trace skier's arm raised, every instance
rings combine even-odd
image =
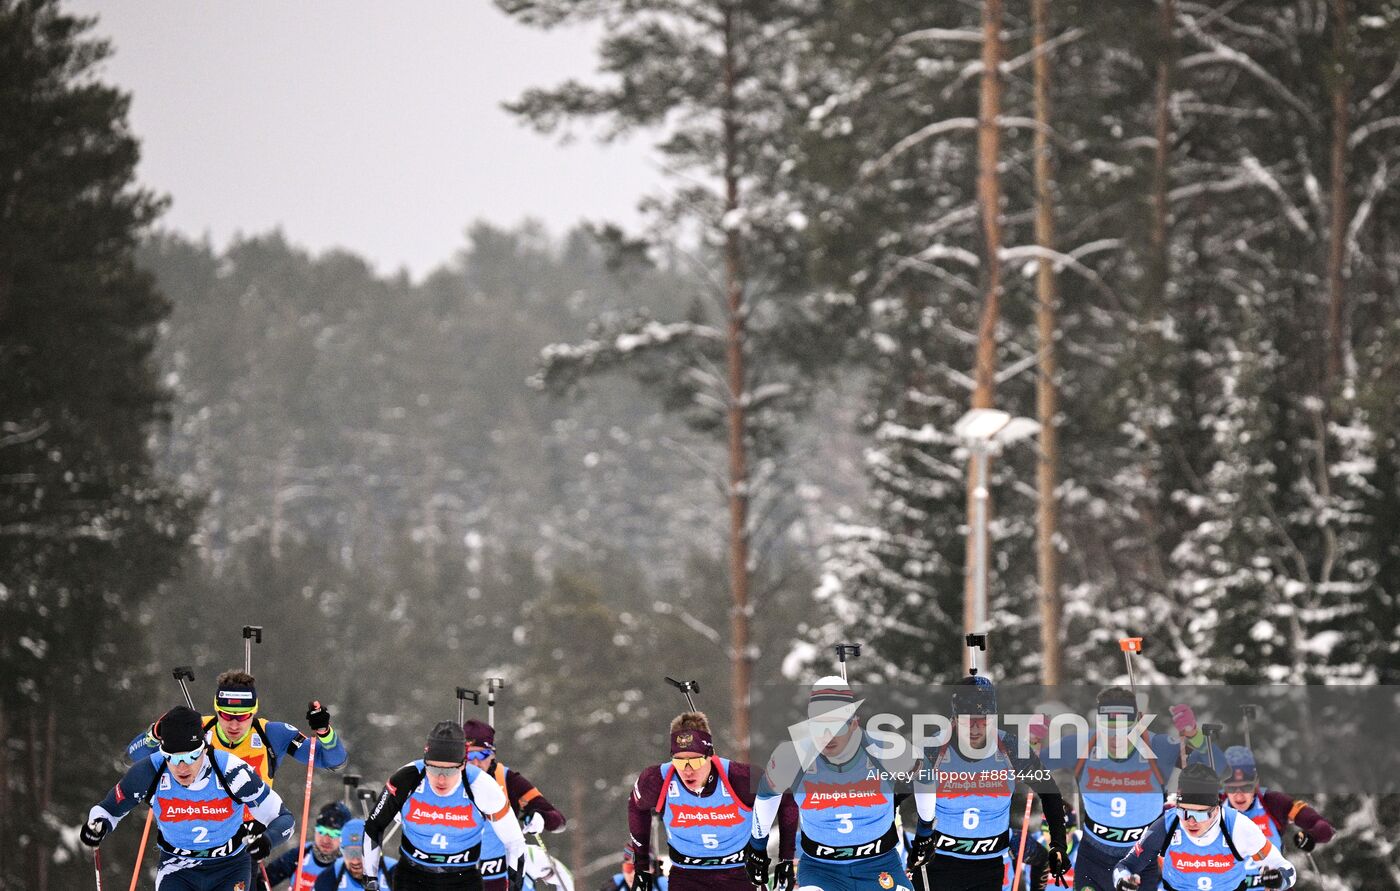
[[[329,713],[316,701],[308,711],[308,718],[316,718],[316,723],[312,725],[312,732],[316,734],[315,766],[319,768],[334,770],[344,765],[348,758],[348,752],[340,736],[329,723]],[[310,756],[309,737],[289,723],[268,721],[265,725],[269,743],[278,756],[288,755],[306,765]]]

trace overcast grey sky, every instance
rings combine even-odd
[[[601,147],[585,136],[567,147],[522,127],[499,106],[529,86],[552,84],[568,76],[592,76],[594,32],[575,29],[545,33],[519,26],[484,0],[335,0],[69,0],[71,11],[100,16],[96,32],[114,42],[115,57],[106,64],[105,77],[133,93],[131,123],[143,142],[142,181],[174,199],[163,225],[197,236],[208,233],[221,248],[235,232],[256,233],[280,225],[291,240],[316,250],[341,245],[362,254],[386,273],[404,265],[419,276],[463,247],[465,225],[480,217],[506,226],[532,215],[559,232],[582,218],[637,222],[636,200],[662,180],[645,140]]]

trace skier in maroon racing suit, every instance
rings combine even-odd
[[[634,891],[653,891],[657,870],[650,847],[650,824],[654,815],[662,816],[669,839],[670,870],[669,881],[670,891],[754,891],[743,864],[754,801],[754,771],[750,765],[715,756],[708,718],[701,712],[685,712],[672,721],[670,733],[671,761],[646,768],[638,777],[628,805],[629,830],[636,855]],[[779,811],[779,862],[776,885],[791,887],[795,873],[793,862],[798,815],[797,805],[790,794],[784,794]]]

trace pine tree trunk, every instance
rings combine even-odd
[[[1039,367],[1037,382],[1037,417],[1040,424],[1039,457],[1037,464],[1038,513],[1037,524],[1037,562],[1041,593],[1042,683],[1050,687],[1061,683],[1062,667],[1060,567],[1056,541],[1059,515],[1057,497],[1059,461],[1056,422],[1058,407],[1056,340],[1057,275],[1052,261],[1042,256],[1037,269],[1037,328]],[[1055,231],[1052,156],[1048,133],[1051,123],[1049,87],[1050,61],[1043,49],[1048,39],[1049,22],[1048,0],[1032,0],[1033,32],[1035,118],[1038,124],[1034,136],[1034,170],[1036,201],[1036,242],[1043,249],[1055,249]]]
[[[978,138],[978,176],[977,187],[984,239],[984,301],[979,325],[974,374],[975,386],[972,403],[973,408],[993,407],[997,356],[997,332],[1001,291],[1001,254],[1000,185],[998,167],[1000,152],[1000,132],[999,125],[1001,86],[999,68],[1002,53],[1001,32],[1003,17],[1002,0],[984,0],[982,13],[983,43]],[[976,462],[970,461],[967,507],[968,535],[966,548],[964,621],[966,632],[983,631],[974,627],[976,614],[975,558],[976,508],[974,492],[984,481],[977,479]],[[965,669],[970,664],[965,653]]]
[[[1176,52],[1174,33],[1175,15],[1175,0],[1160,0],[1160,34],[1163,44],[1157,66],[1154,107],[1154,132],[1155,142],[1153,159],[1150,236],[1151,240],[1150,275],[1147,296],[1146,319],[1156,323],[1158,314],[1165,310],[1167,288],[1171,274],[1169,248],[1169,166],[1170,144],[1172,138],[1170,105]]]
[[[1345,364],[1345,253],[1346,221],[1348,210],[1347,189],[1348,142],[1350,126],[1349,92],[1350,88],[1349,55],[1349,19],[1347,0],[1332,0],[1333,21],[1332,120],[1330,172],[1330,235],[1327,268],[1329,299],[1327,319],[1327,343],[1325,399],[1332,396],[1344,372]]]
[[[729,577],[733,602],[731,620],[733,732],[737,759],[748,761],[750,673],[749,562],[748,510],[749,502],[749,476],[746,435],[746,380],[744,346],[746,319],[744,272],[739,234],[730,218],[739,207],[738,166],[738,115],[736,93],[735,27],[733,6],[725,4],[723,19],[723,92],[723,130],[726,225],[724,258],[727,319],[726,359],[729,396],[727,419],[728,423],[729,515]]]

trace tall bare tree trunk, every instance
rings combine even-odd
[[[993,406],[997,357],[997,332],[1001,291],[1001,200],[999,176],[1001,82],[999,68],[1002,54],[1001,33],[1003,18],[1003,0],[984,0],[982,13],[983,41],[978,137],[978,173],[977,188],[984,238],[984,301],[979,325],[974,374],[975,386],[972,403],[973,408],[988,408]],[[967,513],[969,530],[966,549],[964,622],[967,632],[983,630],[973,627],[976,615],[975,566],[976,507],[974,493],[985,481],[977,479],[976,462],[969,462]]]
[[[1349,18],[1347,0],[1332,0],[1333,21],[1332,120],[1330,171],[1330,233],[1327,269],[1329,300],[1327,319],[1327,349],[1324,397],[1331,398],[1344,372],[1345,360],[1345,248],[1347,203],[1347,170],[1350,123],[1349,95],[1350,91],[1349,38]]]
[[[1152,176],[1152,193],[1150,278],[1146,318],[1154,322],[1165,308],[1167,287],[1171,276],[1169,245],[1169,159],[1172,134],[1170,105],[1176,52],[1174,33],[1175,15],[1175,0],[1160,0],[1160,33],[1164,45],[1158,59],[1154,107],[1154,133],[1155,141]]]
[[[1037,272],[1037,331],[1039,366],[1037,381],[1037,417],[1040,424],[1039,451],[1037,466],[1038,513],[1037,524],[1037,564],[1041,591],[1040,598],[1042,658],[1042,683],[1050,687],[1061,683],[1062,669],[1060,566],[1056,542],[1059,515],[1057,497],[1059,463],[1057,430],[1058,396],[1056,344],[1057,326],[1057,272],[1048,257],[1041,257]],[[1050,61],[1044,48],[1048,39],[1049,21],[1048,0],[1032,0],[1034,65],[1034,93],[1036,128],[1034,136],[1034,171],[1036,202],[1036,244],[1047,250],[1055,249],[1054,186],[1049,130],[1051,123],[1050,94]]]
[[[749,717],[750,674],[749,539],[748,523],[749,491],[746,431],[746,380],[744,346],[746,323],[744,270],[739,234],[732,225],[727,225],[725,236],[725,280],[727,319],[726,361],[729,395],[728,420],[729,512],[730,517],[729,578],[733,601],[731,619],[733,731],[736,743],[736,758],[748,761],[750,724]],[[723,20],[723,128],[726,225],[732,212],[739,208],[738,137],[734,8],[726,3]]]

